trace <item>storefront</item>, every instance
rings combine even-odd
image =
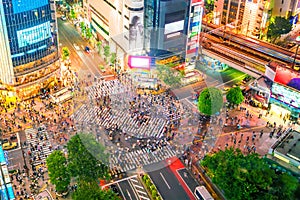
[[[273,83],[272,88],[272,92],[270,102],[272,105],[274,109],[271,110],[273,110],[283,116],[286,114],[296,119],[300,118],[299,117],[300,111],[300,93],[299,91],[287,86],[282,85],[277,83]]]

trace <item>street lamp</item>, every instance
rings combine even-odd
[[[297,36],[296,39],[297,46],[296,50],[295,55],[292,66],[292,69],[294,69],[294,67],[297,55],[298,54],[298,50],[300,45],[300,36]]]

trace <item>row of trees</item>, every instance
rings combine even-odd
[[[111,52],[110,47],[109,45],[104,45],[104,47],[102,41],[98,41],[96,44],[98,52],[100,56],[103,54],[105,58],[105,60],[108,64],[109,61],[111,64],[115,64],[117,59],[117,56],[115,52]]]
[[[243,155],[239,149],[230,148],[224,151],[220,151],[212,155],[208,155],[201,161],[201,165],[207,170],[207,174],[212,178],[212,181],[220,187],[228,199],[236,200],[251,199],[259,200],[260,199],[264,200],[268,199],[277,200],[283,199],[288,200],[296,199],[296,195],[299,195],[300,187],[296,178],[286,173],[277,173],[272,169],[270,169],[267,163],[256,154]]]
[[[216,114],[220,111],[223,106],[223,95],[221,90],[217,88],[212,87],[208,87],[203,90],[200,94],[198,100],[198,108],[201,113],[207,115],[212,115]],[[243,102],[244,98],[242,91],[239,87],[232,87],[228,92],[226,96],[227,101],[231,104],[234,105],[238,105]]]
[[[97,196],[99,200],[101,196],[108,196],[104,199],[119,199],[116,195],[110,191],[103,190],[99,190],[98,183],[99,179],[109,180],[110,178],[108,164],[108,154],[105,153],[105,148],[95,140],[94,136],[90,134],[77,134],[71,138],[67,144],[68,154],[66,158],[65,154],[61,151],[57,150],[51,153],[46,160],[47,165],[49,174],[50,182],[55,185],[57,193],[63,193],[67,191],[69,186],[72,178],[78,184],[78,188],[73,194],[73,199],[86,199],[89,192],[91,199],[98,199],[96,198],[91,198]]]
[[[142,178],[142,179],[148,190],[149,192],[150,190],[151,195],[153,200],[160,200],[162,199],[160,195],[159,195],[156,187],[153,183],[149,176],[146,174],[144,174]]]

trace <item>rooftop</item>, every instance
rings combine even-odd
[[[300,133],[294,130],[291,130],[287,135],[287,136],[283,138],[275,149],[277,152],[282,154],[290,158],[299,162],[300,162]]]

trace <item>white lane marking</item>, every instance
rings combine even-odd
[[[132,177],[131,181],[138,183],[138,180],[137,179],[133,179]]]
[[[137,175],[134,175],[129,177],[113,182],[112,182],[108,184],[102,186],[102,189],[110,185],[115,184],[119,182],[120,182],[133,178],[137,177]]]
[[[146,196],[147,193],[136,189],[137,193],[145,194]]]
[[[118,183],[116,183],[121,192],[122,195],[125,199],[125,196],[122,190],[122,189]]]
[[[135,187],[137,187],[143,189],[143,187],[135,184],[132,185]]]
[[[160,171],[160,175],[169,189],[171,189],[171,188],[167,182],[165,178]]]
[[[140,196],[140,199],[151,200],[149,198],[142,196]]]
[[[132,198],[128,190],[128,189],[125,190],[127,191],[129,198],[130,196],[130,200],[132,200]]]

